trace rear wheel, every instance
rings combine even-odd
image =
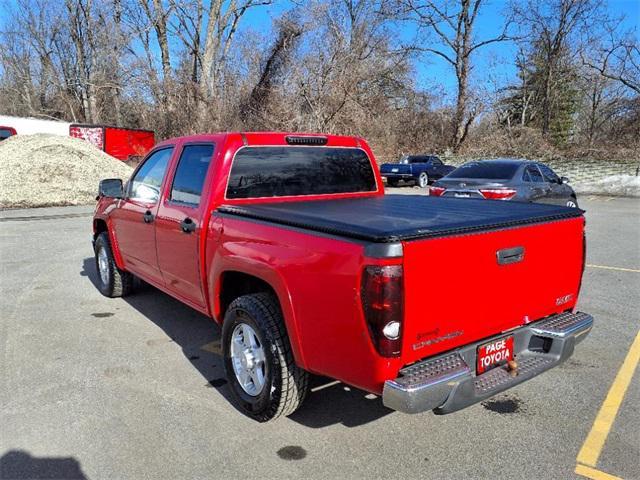
[[[292,414],[304,401],[308,388],[308,373],[296,365],[293,356],[279,305],[275,297],[267,293],[259,293],[240,297],[233,301],[226,312],[222,332],[225,371],[232,391],[241,410],[246,414],[259,421],[264,422]]]
[[[428,185],[428,176],[426,172],[422,172],[419,176],[417,183],[420,188],[426,188]]]
[[[101,293],[108,297],[119,297],[128,295],[132,290],[133,280],[133,276],[129,273],[118,268],[115,262],[108,234],[107,232],[101,232],[96,239],[94,248],[96,267],[98,274],[98,287]]]

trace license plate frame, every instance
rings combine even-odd
[[[490,370],[505,364],[514,359],[514,339],[513,335],[508,335],[477,346],[476,354],[476,375],[480,375]]]

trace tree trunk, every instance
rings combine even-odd
[[[457,97],[455,110],[453,120],[453,135],[451,143],[452,149],[454,153],[458,151],[465,139],[467,127],[465,129],[467,113],[468,89],[468,76],[467,63],[466,61],[462,61],[458,69],[457,80],[458,85],[457,90]]]
[[[163,80],[166,81],[171,77],[171,68],[170,57],[167,33],[167,14],[162,4],[162,0],[153,0],[155,16],[153,20],[160,50],[163,75]]]
[[[542,133],[545,137],[548,135],[550,127],[551,105],[550,106],[551,100],[551,66],[552,65],[548,64],[545,71],[544,90],[542,105]]]

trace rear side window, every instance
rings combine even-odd
[[[323,147],[245,147],[237,152],[232,166],[226,195],[228,199],[294,196],[362,192],[376,191],[375,176],[369,159],[363,150],[351,148]]]
[[[130,182],[129,198],[141,200],[153,203],[157,202],[165,172],[173,151],[172,147],[153,152],[144,162]]]
[[[519,164],[511,162],[492,162],[475,162],[466,164],[459,167],[448,175],[447,178],[476,179],[505,180],[512,179],[519,167]]]
[[[430,158],[426,156],[410,156],[409,159],[409,163],[426,163],[428,162]]]
[[[203,144],[201,145],[188,145],[183,148],[178,164],[174,178],[170,196],[170,200],[193,205],[199,205],[203,186],[211,159],[214,151],[214,145],[210,144]]]

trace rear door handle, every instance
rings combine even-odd
[[[195,223],[191,218],[187,217],[182,221],[180,225],[183,232],[189,234],[194,231],[195,231],[196,227]]]
[[[144,213],[143,217],[143,221],[146,223],[150,223],[153,222],[154,217],[150,210],[148,210]]]

